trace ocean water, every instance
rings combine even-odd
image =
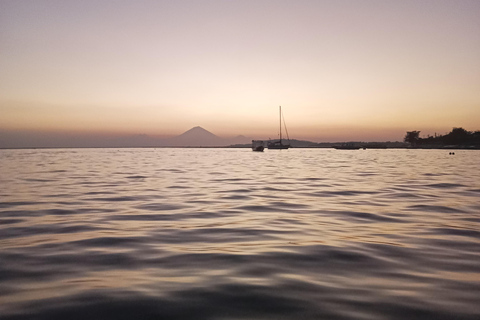
[[[78,149],[0,150],[0,319],[480,319],[480,151],[441,150],[360,150],[306,149],[273,150],[257,153],[247,149]]]

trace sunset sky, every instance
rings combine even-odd
[[[364,1],[360,0],[310,1],[239,1],[146,1],[0,0],[0,132],[18,132],[144,134],[159,136],[177,135],[195,126],[200,126],[220,136],[244,135],[255,138],[275,138],[278,130],[278,106],[282,106],[291,138],[319,141],[341,141],[356,140],[371,141],[402,140],[406,130],[421,130],[422,134],[447,133],[454,127],[463,127],[468,130],[480,130],[480,1],[442,0]]]

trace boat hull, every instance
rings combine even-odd
[[[359,147],[335,147],[335,149],[340,150],[358,150],[361,148]]]
[[[339,146],[338,146],[333,147],[338,150],[359,150],[360,148],[361,147],[355,144],[356,143],[348,142],[350,143],[345,143]]]
[[[252,149],[253,151],[262,152],[264,149],[264,141],[260,140],[252,140]]]
[[[289,149],[290,147],[290,145],[276,144],[268,144],[268,149],[280,149],[278,150],[285,149]]]

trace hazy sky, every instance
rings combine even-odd
[[[257,138],[275,138],[278,130],[278,106],[282,105],[291,138],[307,138],[318,141],[363,140],[402,140],[406,130],[420,130],[424,133],[445,133],[458,126],[471,130],[480,130],[480,1],[405,0],[397,1],[333,1],[245,1],[138,1],[0,0],[0,129],[10,131],[114,132],[124,134],[176,135],[198,125],[220,136],[246,135]]]

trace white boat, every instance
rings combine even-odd
[[[279,136],[279,140],[273,140],[269,141],[267,145],[268,149],[288,149],[290,146],[290,144],[284,144],[282,141],[282,115],[281,106],[279,107],[280,121]],[[288,133],[285,123],[284,123],[288,141],[289,141]]]
[[[264,151],[264,141],[260,140],[252,140],[252,149],[253,151],[257,151],[261,152]]]

